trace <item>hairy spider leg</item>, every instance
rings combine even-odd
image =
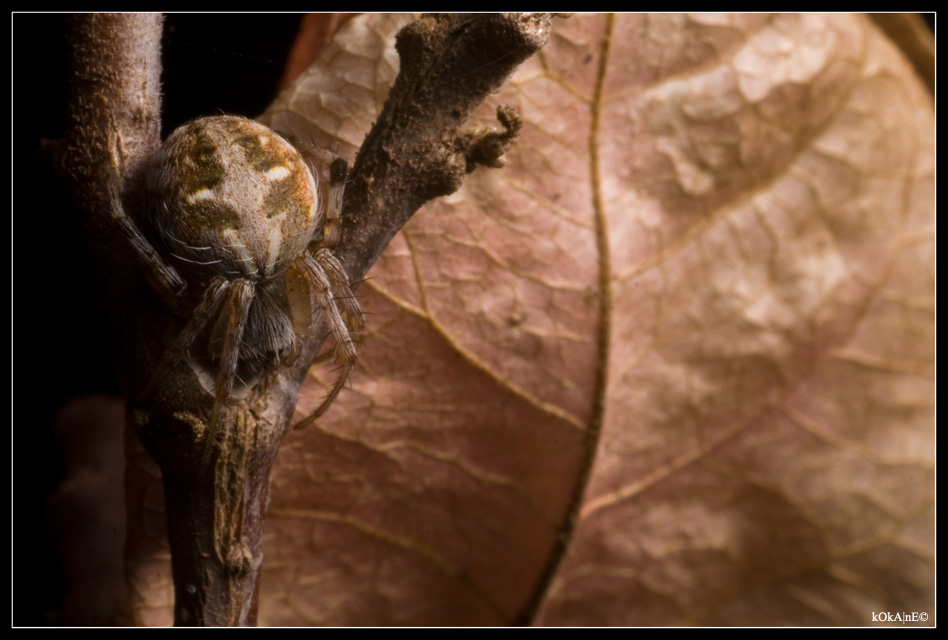
[[[110,139],[112,161],[110,166],[111,174],[107,188],[112,219],[120,231],[147,269],[147,277],[152,286],[167,304],[172,308],[177,308],[182,294],[187,286],[184,280],[172,266],[166,262],[146,238],[134,221],[127,215],[122,204],[120,192],[122,182],[119,166],[120,159],[118,134],[112,133]]]
[[[219,423],[223,404],[229,397],[233,388],[239,357],[241,339],[248,317],[256,286],[248,279],[236,279],[231,285],[226,311],[227,315],[227,324],[223,350],[221,354],[218,373],[215,383],[215,398],[204,446],[201,465],[206,466]]]
[[[139,394],[139,398],[145,397],[151,390],[155,383],[161,379],[165,372],[177,364],[206,327],[211,320],[217,318],[225,297],[230,287],[229,281],[224,277],[218,276],[212,279],[194,310],[188,321],[173,343],[165,352],[153,376],[143,391]]]
[[[332,252],[341,239],[342,204],[349,167],[344,159],[326,150],[317,149],[321,158],[328,161],[330,173],[330,187],[322,238],[312,243],[307,254],[297,259],[296,266],[310,284],[318,303],[323,309],[335,342],[333,354],[340,364],[341,372],[329,393],[315,411],[295,425],[294,429],[303,428],[323,414],[334,401],[346,383],[358,357],[356,342],[361,336],[365,326],[364,314],[350,287],[348,277],[339,261]],[[344,322],[339,311],[340,303],[347,318]]]
[[[326,274],[335,293],[334,300],[341,303],[346,316],[346,324],[350,336],[356,336],[357,342],[365,328],[365,316],[357,299],[351,289],[348,277],[338,259],[328,249],[324,248],[315,252],[314,259]]]
[[[330,187],[326,212],[326,218],[323,228],[323,237],[319,245],[330,250],[335,249],[341,239],[342,206],[349,167],[347,162],[342,157],[334,156],[329,164],[330,178]]]
[[[307,254],[298,258],[294,265],[310,285],[317,304],[322,308],[335,342],[335,355],[341,364],[342,371],[329,393],[315,412],[296,425],[293,429],[299,429],[309,424],[325,412],[335,399],[345,384],[357,358],[358,354],[347,327],[334,301],[332,286],[329,277],[312,256]]]

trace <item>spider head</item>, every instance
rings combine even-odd
[[[281,271],[286,263],[306,247],[318,223],[318,193],[314,176],[300,154],[290,143],[267,127],[246,118],[231,116],[215,116],[195,120],[176,129],[164,142],[148,175],[147,186],[151,207],[151,227],[184,272],[206,277],[220,275],[230,278],[265,279]]]

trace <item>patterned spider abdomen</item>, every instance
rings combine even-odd
[[[295,147],[269,128],[243,117],[217,116],[197,119],[178,128],[166,139],[156,155],[146,179],[146,230],[188,281],[191,319],[186,322],[177,342],[189,345],[201,338],[207,346],[205,353],[191,351],[206,368],[226,361],[228,370],[221,388],[229,395],[235,373],[245,378],[296,351],[299,335],[307,329],[312,313],[309,292],[291,284],[288,266],[305,251],[319,225],[319,200],[315,176]],[[235,337],[228,342],[228,331]]]
[[[148,177],[147,186],[151,203],[151,225],[172,255],[180,260],[183,271],[203,276],[221,275],[230,279],[242,277],[255,281],[265,279],[277,273],[310,242],[318,221],[318,192],[313,174],[298,151],[288,142],[267,127],[246,118],[231,116],[216,116],[198,119],[176,129],[163,143]]]

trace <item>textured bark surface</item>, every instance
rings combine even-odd
[[[527,624],[554,625],[873,625],[873,612],[934,612],[934,111],[932,97],[897,50],[865,16],[624,16],[578,16],[556,23],[549,45],[484,106],[481,121],[491,126],[499,102],[519,107],[525,126],[503,172],[477,170],[455,194],[419,212],[391,244],[358,292],[370,324],[352,386],[317,424],[288,436],[275,462],[260,597],[260,624],[396,625]],[[269,118],[351,159],[383,102],[398,62],[386,43],[398,24],[359,18],[322,53],[318,68],[270,111]],[[160,486],[148,463],[132,450],[130,500],[130,561],[136,621],[150,625],[170,622],[170,578],[161,540]],[[317,405],[334,375],[328,367],[315,367],[301,394],[298,417]]]

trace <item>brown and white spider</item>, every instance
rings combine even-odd
[[[154,378],[187,356],[198,370],[216,372],[213,384],[214,404],[204,449],[206,461],[224,403],[233,395],[235,379],[250,380],[262,370],[297,356],[300,341],[312,323],[313,302],[323,310],[335,343],[334,354],[341,366],[340,376],[321,405],[298,426],[311,422],[328,408],[344,385],[354,365],[365,319],[341,264],[333,254],[341,235],[341,207],[349,165],[340,157],[307,144],[304,150],[329,167],[328,204],[320,211],[316,175],[295,146],[265,126],[243,117],[217,116],[198,119],[179,127],[165,140],[147,173],[145,192],[148,203],[140,220],[141,231],[124,213],[117,190],[112,194],[115,217],[149,270],[150,280],[167,302],[188,316],[181,330],[165,352]],[[207,346],[202,350],[191,350],[196,343]]]

